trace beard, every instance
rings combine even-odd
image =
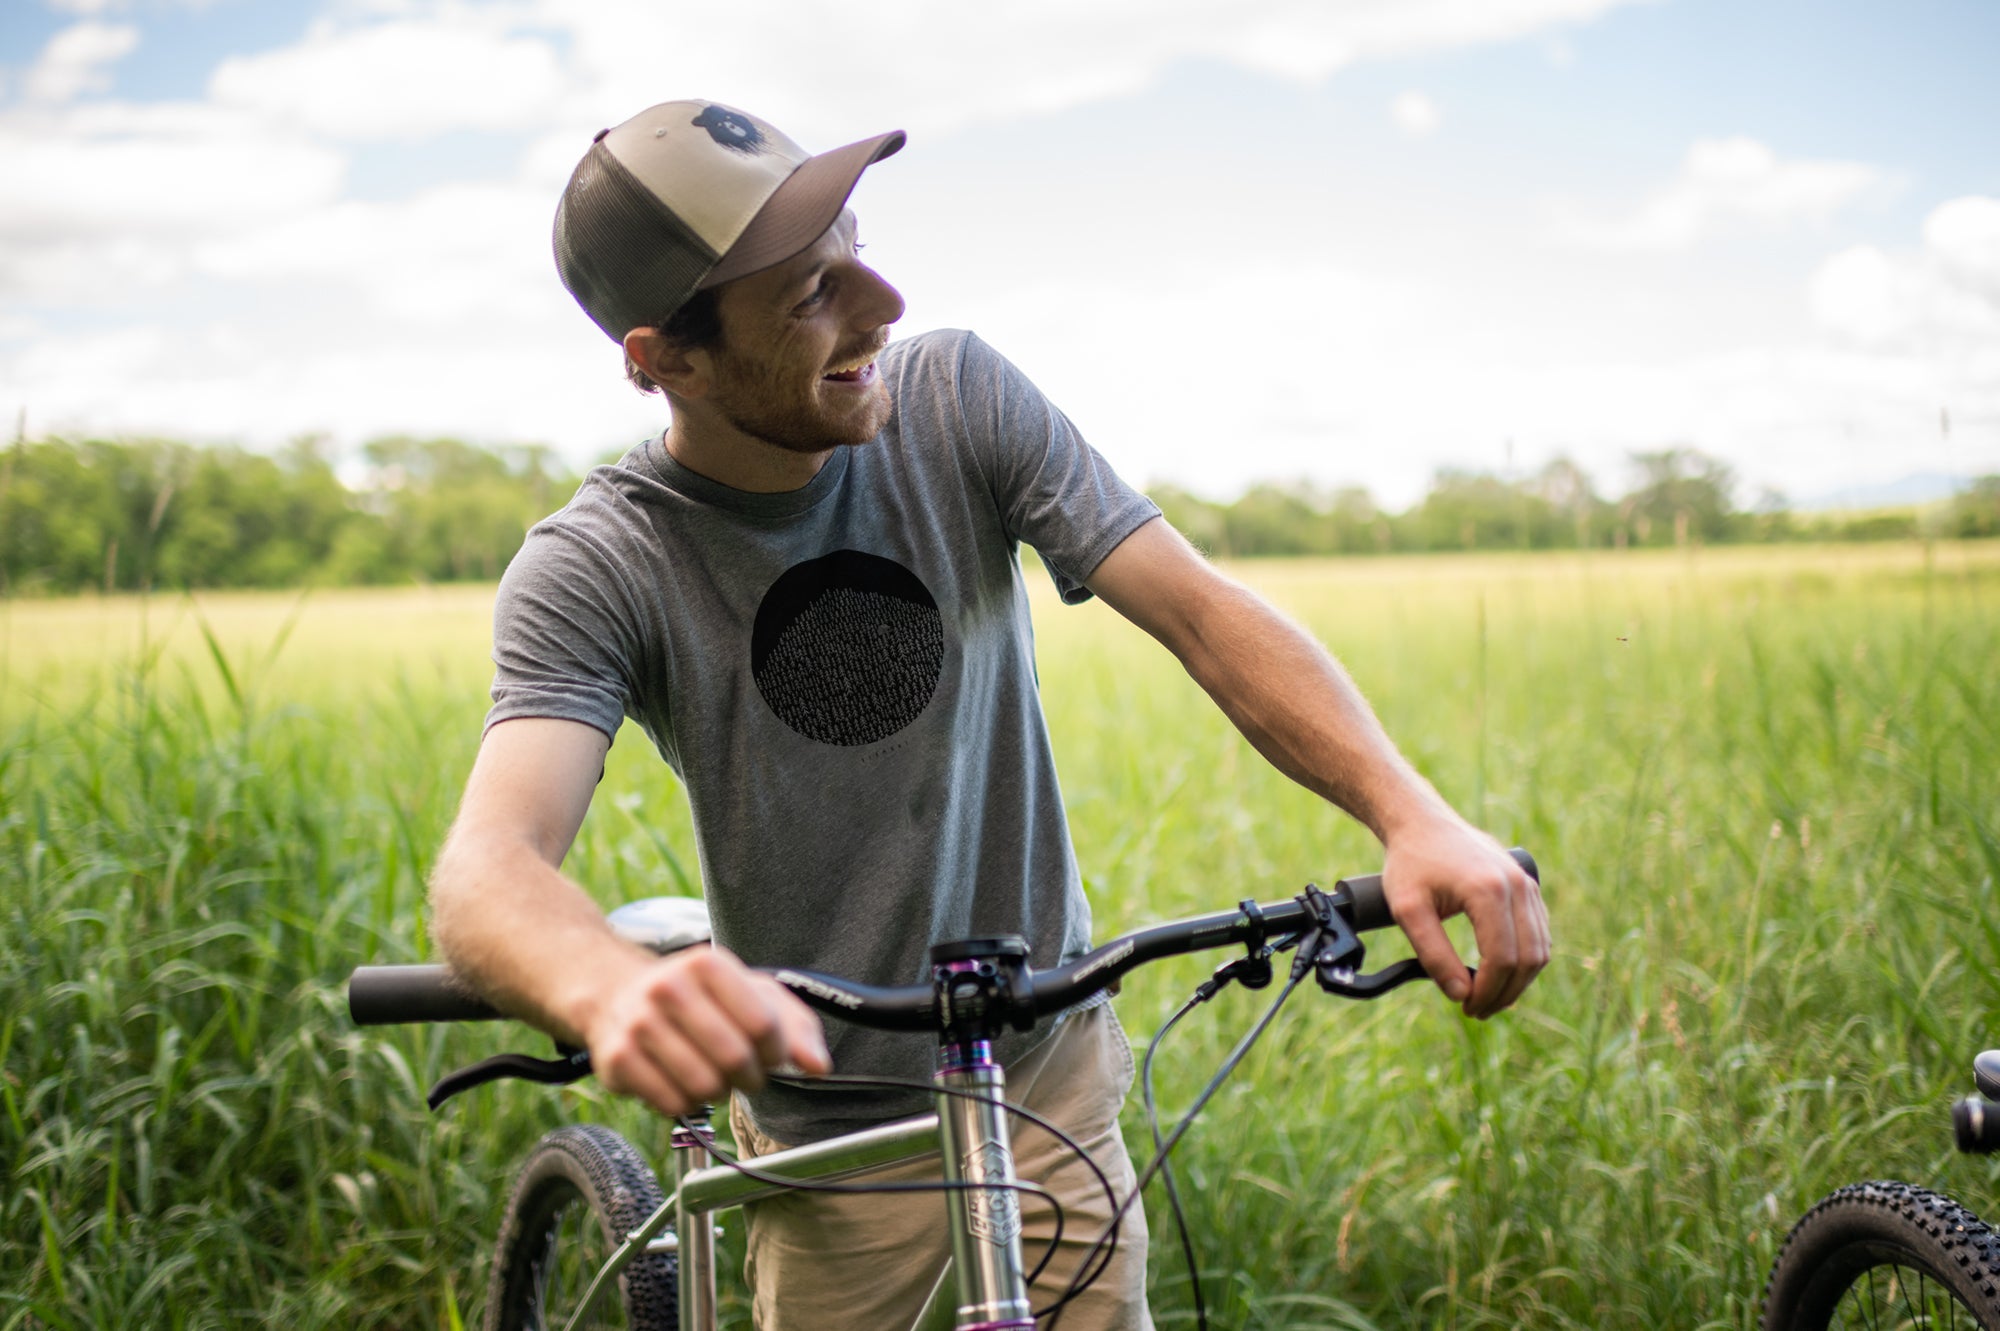
[[[737,430],[789,453],[812,454],[869,443],[879,435],[893,414],[893,403],[885,381],[879,376],[858,399],[844,393],[829,402],[821,399],[797,373],[785,374],[781,366],[739,358],[726,350],[718,354],[719,382],[729,387],[710,396],[714,405]]]

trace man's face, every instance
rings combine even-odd
[[[811,453],[872,441],[888,421],[892,403],[873,359],[888,341],[888,326],[901,317],[905,306],[899,294],[859,260],[855,217],[846,210],[813,245],[777,266],[737,280],[720,289],[719,309],[724,337],[714,351],[714,381],[707,398],[739,430],[789,451]]]

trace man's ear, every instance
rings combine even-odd
[[[629,331],[622,340],[626,357],[666,392],[684,399],[696,399],[705,395],[712,381],[712,360],[704,350],[686,348],[651,327],[638,327]]]

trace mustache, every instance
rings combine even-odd
[[[873,360],[889,345],[890,337],[884,332],[864,346],[853,351],[833,358],[833,363],[844,364],[856,360]]]

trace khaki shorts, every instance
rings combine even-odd
[[[872,1195],[789,1194],[749,1206],[746,1272],[758,1331],[903,1331],[913,1323],[951,1252],[940,1192]],[[1118,1115],[1134,1077],[1133,1052],[1109,1004],[1067,1018],[1055,1035],[1007,1070],[1007,1097],[1048,1118],[1069,1133],[1106,1173],[1121,1199],[1132,1190],[1133,1170],[1119,1131]],[[1061,1245],[1030,1292],[1033,1306],[1041,1309],[1060,1295],[1112,1212],[1093,1173],[1042,1130],[1015,1120],[1013,1142],[1018,1177],[1042,1183],[1060,1199],[1066,1216]],[[1143,1210],[1134,1203],[1122,1222],[1115,1259],[1088,1291],[1063,1309],[1063,1331],[1152,1331],[1145,1293],[1147,1233]],[[1052,1212],[1032,1194],[1022,1194],[1022,1252],[1032,1270],[1054,1233]],[[731,1126],[745,1152],[763,1155],[783,1147],[751,1125],[738,1100],[731,1103]],[[935,1161],[872,1174],[869,1180],[936,1178]]]

